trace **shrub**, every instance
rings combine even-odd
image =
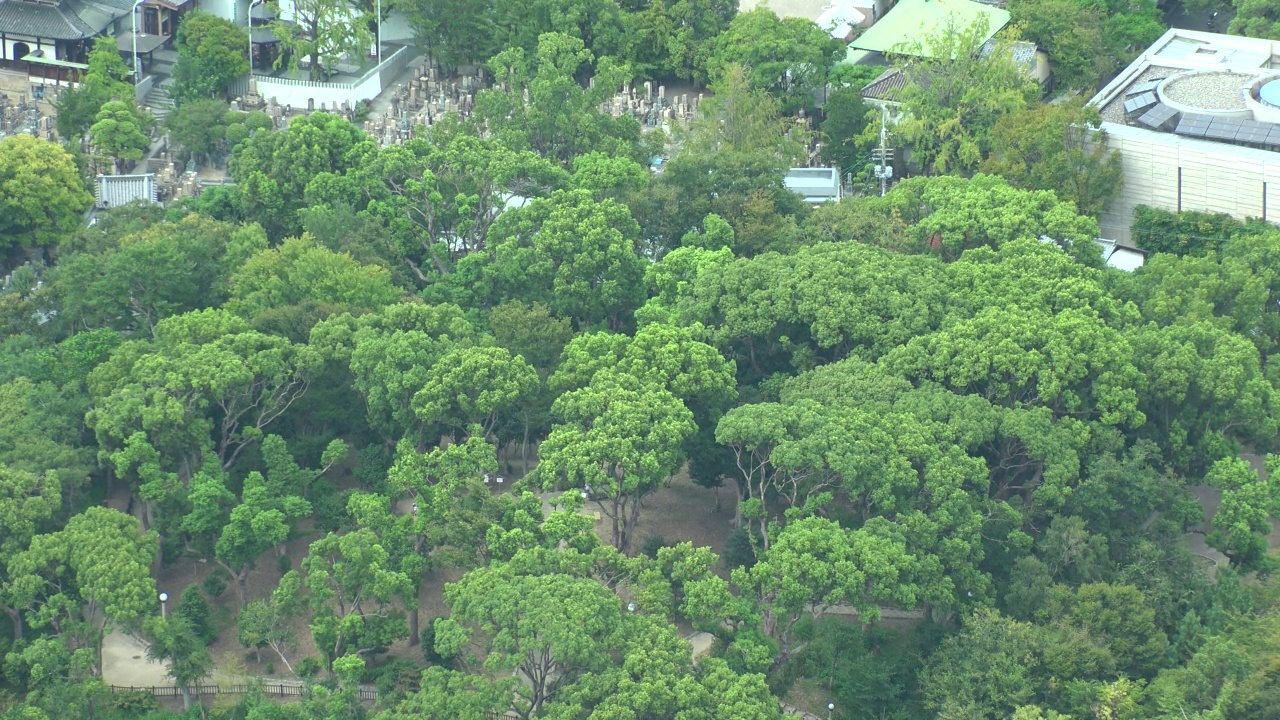
[[[297,672],[298,676],[303,678],[313,676],[320,670],[323,665],[319,659],[314,657],[305,657],[297,664]]]
[[[357,453],[352,473],[361,488],[380,493],[385,493],[387,473],[394,460],[393,452],[382,443],[374,443],[361,448]]]
[[[205,580],[201,583],[201,587],[206,594],[213,598],[218,598],[224,593],[227,587],[227,583],[230,578],[229,574],[220,566],[215,568]]]
[[[175,615],[185,618],[190,624],[195,634],[208,644],[215,641],[218,635],[212,624],[212,613],[201,589],[195,583],[186,587],[182,593],[175,608]]]
[[[661,536],[652,536],[645,539],[642,545],[642,550],[643,554],[653,559],[657,558],[658,551],[662,548],[667,546],[665,539]]]
[[[726,544],[723,559],[728,567],[733,568],[741,566],[750,569],[755,563],[757,558],[749,531],[745,528],[738,528],[729,534],[726,539]]]

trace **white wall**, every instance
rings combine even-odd
[[[35,38],[25,38],[7,33],[3,48],[4,53],[3,57],[7,60],[20,60],[21,58],[15,56],[14,51],[14,45],[21,43],[25,43],[32,52],[39,48],[44,48],[46,56],[53,56],[56,52],[55,46],[50,44],[43,45],[39,45]]]
[[[1187,138],[1107,122],[1102,126],[1109,136],[1109,147],[1122,155],[1123,186],[1119,195],[1100,219],[1103,237],[1129,241],[1134,207],[1146,205],[1170,211],[1188,210],[1225,213],[1237,219],[1264,217],[1273,222],[1280,220],[1280,154],[1244,147]],[[1264,182],[1266,186],[1266,207],[1263,206]],[[1181,172],[1181,194],[1179,190],[1179,168]]]
[[[279,105],[291,105],[296,109],[307,109],[309,99],[314,100],[314,109],[319,111],[323,102],[330,110],[339,107],[344,100],[352,105],[362,100],[375,98],[381,91],[381,83],[378,73],[372,73],[363,83],[352,88],[299,81],[255,76],[258,93],[266,100],[274,98]]]

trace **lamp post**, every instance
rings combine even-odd
[[[381,60],[381,0],[376,0],[376,45],[375,50],[377,63],[380,64]]]
[[[248,25],[249,41],[248,56],[250,64],[250,69],[249,73],[251,78],[254,70],[253,63],[252,17],[253,10],[257,5],[262,4],[266,0],[252,0],[248,10]]]
[[[161,604],[162,616],[162,620],[167,620],[167,603],[168,597],[167,593],[161,592],[159,595],[159,600]]]
[[[828,712],[828,720],[831,720],[835,705],[833,702],[829,702],[827,706]]]
[[[136,0],[132,9],[132,48],[134,72],[134,81],[136,85],[141,79],[141,65],[138,53],[137,17],[138,9],[146,0]]]

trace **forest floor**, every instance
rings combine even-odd
[[[723,555],[727,537],[733,529],[735,493],[731,487],[716,491],[695,485],[683,471],[643,502],[634,547],[639,550],[649,537],[660,537],[668,544],[688,541]],[[218,669],[214,681],[256,676],[276,681],[292,679],[292,675],[273,653],[264,649],[260,663],[254,653],[241,646],[236,637],[235,622],[239,607],[233,584],[212,603],[219,636],[211,646]],[[171,686],[164,665],[146,660],[146,644],[125,633],[112,633],[105,639],[103,655],[103,675],[106,683],[125,686]],[[218,566],[202,559],[165,566],[157,579],[158,589],[170,596],[170,611],[187,585],[202,583]],[[1187,534],[1190,550],[1214,567],[1227,562],[1225,557],[1204,543],[1212,515],[1220,502],[1221,492],[1209,486],[1191,486],[1205,510],[1206,521]],[[443,596],[445,584],[459,580],[462,570],[447,568],[435,571],[420,585],[419,604],[422,627],[447,611]],[[268,554],[248,576],[247,595],[250,600],[268,597],[280,580],[282,565]],[[830,698],[825,688],[798,683],[785,699],[787,704],[806,711],[821,713]],[[296,569],[319,533],[305,527],[283,547],[288,566]],[[295,647],[288,657],[295,667],[300,659],[318,654],[304,620],[295,622]],[[880,623],[903,631],[920,622],[920,613],[886,610]],[[695,645],[695,657],[711,652],[712,638],[680,622],[679,629]],[[422,647],[401,642],[390,648],[387,658],[421,659]],[[122,487],[106,502],[123,511],[128,506],[127,489]],[[1280,523],[1274,523],[1269,547],[1280,548]],[[606,516],[595,524],[603,539],[607,539],[610,530]],[[1260,457],[1247,453],[1242,456],[1261,472],[1265,472]],[[856,614],[837,608],[827,613],[856,622]],[[495,493],[507,492],[515,478],[502,486],[490,486]],[[599,509],[592,502],[583,510],[590,515]],[[719,567],[717,573],[727,576],[727,568]]]

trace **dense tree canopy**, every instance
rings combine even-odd
[[[0,143],[0,498],[0,720],[178,718],[148,694],[114,691],[123,635],[139,635],[192,716],[229,720],[535,720],[858,719],[1263,720],[1279,706],[1276,517],[1280,512],[1280,374],[1280,232],[1265,222],[1140,208],[1131,235],[1149,255],[1133,273],[1104,264],[1098,222],[1120,180],[1096,111],[1069,97],[1045,99],[1007,44],[1026,37],[1047,49],[1063,89],[1083,92],[1152,38],[1153,3],[1016,0],[1013,25],[987,46],[981,25],[929,39],[933,58],[899,53],[904,113],[885,113],[887,134],[911,175],[874,194],[859,181],[881,126],[859,91],[886,68],[844,65],[826,27],[716,0],[398,0],[438,69],[478,78],[473,113],[447,113],[385,146],[335,113],[274,118],[231,110],[217,95],[245,56],[241,30],[196,14],[179,26],[181,102],[164,124],[172,144],[198,163],[227,161],[232,182],[182,201],[99,209],[85,227],[87,152],[128,159],[142,137],[126,67],[110,41],[94,46],[84,81],[60,99],[66,148],[22,135]],[[364,54],[378,2],[315,0],[284,42],[317,73],[342,53]],[[622,84],[712,81],[694,117],[641,122],[611,101]],[[824,156],[839,164],[853,196],[813,208],[783,182],[788,170]],[[194,687],[226,679],[249,692],[212,702]],[[299,694],[279,703],[264,692],[285,679]]]

